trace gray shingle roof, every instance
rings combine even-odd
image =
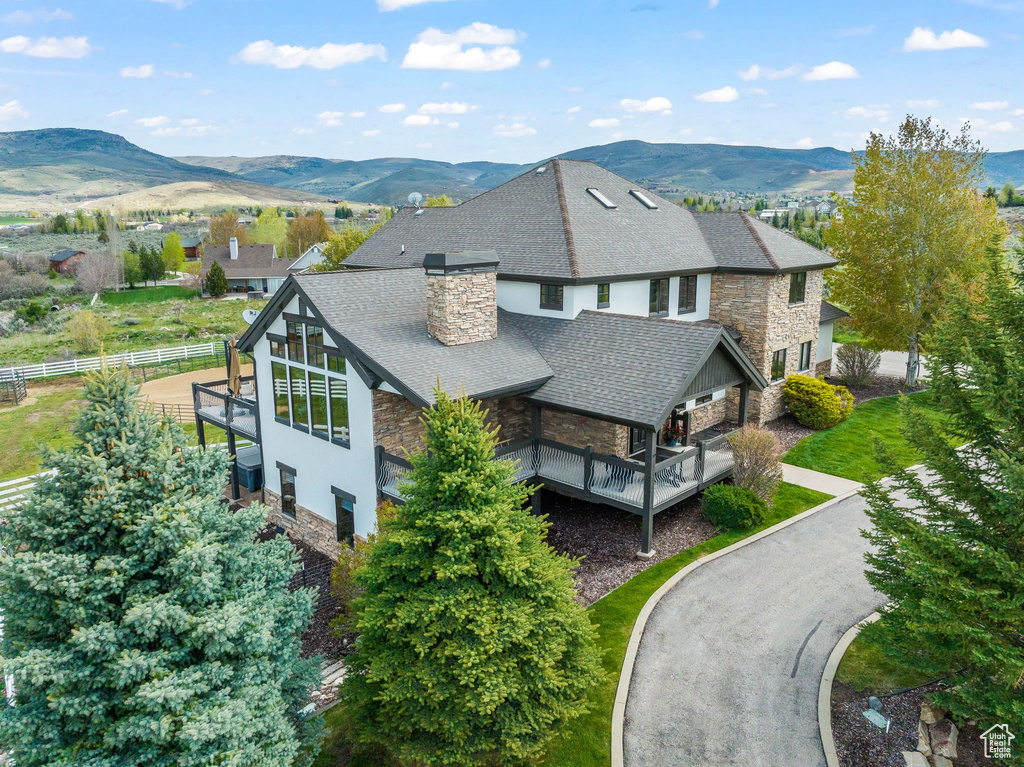
[[[204,247],[201,270],[204,275],[216,260],[224,270],[227,279],[282,278],[288,276],[292,260],[274,257],[274,246],[270,244],[238,245],[238,257],[235,261],[230,258],[229,246],[225,244],[211,244]]]
[[[821,268],[835,265],[836,261],[799,239],[749,218],[745,213],[693,213],[593,163],[558,159],[547,162],[540,173],[535,169],[453,208],[404,208],[346,260],[348,265],[370,267],[417,267],[428,252],[495,250],[500,260],[499,275],[587,281],[608,278],[692,271]],[[596,187],[616,207],[608,209],[586,190]],[[639,190],[658,207],[650,209],[629,192]]]
[[[463,386],[467,395],[479,397],[504,391],[527,391],[552,376],[552,369],[522,331],[508,323],[504,312],[500,313],[498,338],[448,347],[427,334],[426,277],[422,268],[379,271],[356,270],[330,273],[295,275],[293,279],[325,321],[365,358],[411,393],[421,404],[434,402],[433,390],[439,379],[443,389],[451,394],[461,393]]]
[[[826,301],[821,301],[819,324],[831,322],[844,317],[850,317],[849,313]]]
[[[49,261],[54,262],[63,262],[75,256],[84,252],[80,250],[70,249],[63,249],[49,256]]]

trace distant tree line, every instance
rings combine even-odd
[[[1019,207],[1024,206],[1024,196],[1018,194],[1015,185],[1011,182],[1007,182],[998,193],[993,185],[988,186],[984,193],[986,198],[994,199],[999,207]]]

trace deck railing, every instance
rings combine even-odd
[[[595,452],[592,447],[580,448],[545,439],[528,439],[498,447],[495,452],[495,459],[517,461],[513,482],[536,479],[601,502],[635,511],[644,509],[646,468],[643,462]],[[724,435],[688,448],[658,462],[653,466],[652,509],[659,511],[730,475],[733,469],[733,454],[727,439]],[[408,460],[388,453],[378,446],[377,465],[378,489],[382,496],[402,501],[399,485],[411,467]]]
[[[259,437],[257,427],[255,394],[253,377],[243,377],[242,382],[242,396],[236,397],[229,392],[229,382],[225,380],[204,384],[193,384],[195,414],[208,422],[228,428],[257,442]]]

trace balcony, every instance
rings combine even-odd
[[[234,434],[256,442],[260,441],[256,415],[256,399],[254,377],[241,378],[242,383],[239,396],[232,396],[229,390],[229,382],[225,380],[202,384],[193,384],[194,409],[197,419],[223,428],[230,434]]]

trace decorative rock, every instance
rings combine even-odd
[[[882,709],[882,702],[878,697],[874,696],[870,696],[868,700],[870,708],[880,713]]]
[[[918,739],[917,750],[926,756],[932,756],[931,741],[928,726],[924,721],[919,720],[918,725]]]
[[[949,759],[943,756],[939,755],[933,755],[931,759],[932,767],[953,767],[953,762]]]
[[[862,714],[873,724],[880,729],[887,730],[889,725],[889,720],[883,715],[873,709],[869,709]]]
[[[945,712],[941,709],[926,703],[921,706],[920,720],[930,725],[940,721],[945,717]]]
[[[906,767],[931,767],[926,757],[920,753],[916,751],[911,752],[903,750],[902,755],[905,761]]]
[[[944,719],[929,726],[931,741],[932,754],[954,759],[957,757],[957,743],[958,731],[955,725],[948,719]]]

